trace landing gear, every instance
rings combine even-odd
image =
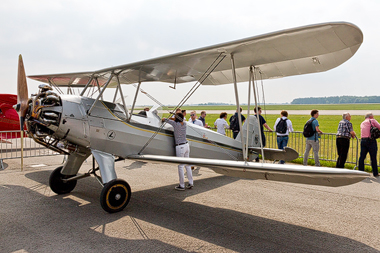
[[[123,210],[128,204],[130,200],[131,196],[131,189],[129,185],[126,181],[119,179],[115,179],[105,184],[100,196],[100,201],[102,208],[106,211],[110,213],[114,213]]]
[[[51,173],[49,180],[49,184],[52,191],[58,194],[65,194],[70,192],[75,188],[77,181],[78,180],[72,180],[65,182],[62,180],[72,176],[66,176],[60,173],[63,167],[64,166],[61,166],[57,168]]]

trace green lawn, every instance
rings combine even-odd
[[[342,119],[342,115],[320,115],[318,118],[318,123],[319,121],[321,131],[325,133],[336,133],[339,121]],[[289,115],[288,119],[289,118],[292,122],[294,131],[303,131],[304,124],[310,119],[310,115]],[[357,116],[353,115],[351,119],[353,126],[355,132],[360,136],[360,125],[364,118],[363,116]],[[279,115],[266,114],[268,115],[263,115],[266,119],[268,125],[273,129],[274,124]],[[209,126],[213,126],[215,120],[220,116],[217,114],[208,114],[206,117],[206,122]],[[227,123],[228,121],[229,117],[233,115],[227,115]]]
[[[380,104],[329,104],[307,105],[297,105],[285,104],[283,105],[266,105],[265,108],[267,110],[310,110],[314,109],[323,110],[367,110],[369,111],[374,110],[380,110]],[[182,109],[199,111],[206,110],[235,110],[237,106],[233,105],[213,105],[211,106],[204,105],[200,106],[183,106]],[[242,107],[245,111],[247,109],[247,105],[242,105]],[[259,105],[263,108],[265,106]],[[251,107],[252,109],[255,106]]]
[[[318,121],[320,126],[320,130],[325,133],[336,133],[339,122],[343,117],[339,115],[322,115],[318,117]],[[310,119],[310,115],[289,115],[288,119],[289,118],[292,122],[293,127],[294,131],[303,131],[304,124]],[[360,125],[364,118],[363,116],[357,116],[353,115],[351,119],[353,126],[354,130],[360,138]],[[280,116],[276,115],[269,114],[263,115],[266,119],[268,125],[273,129],[275,121]],[[213,127],[216,119],[219,118],[219,114],[207,114],[206,118],[206,122],[209,126]],[[227,115],[227,123],[229,120],[231,115]],[[164,118],[168,116],[168,114],[164,114]],[[188,119],[190,118],[187,114],[186,117]]]

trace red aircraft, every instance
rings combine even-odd
[[[19,116],[15,109],[11,106],[17,104],[17,95],[9,94],[0,94],[0,129],[1,133],[0,134],[0,139],[3,140],[16,138],[20,138],[22,133],[18,132],[7,133],[1,132],[4,131],[20,131],[20,123]]]

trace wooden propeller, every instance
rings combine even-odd
[[[24,132],[24,127],[25,117],[27,112],[28,106],[28,91],[26,77],[24,66],[21,54],[19,55],[18,70],[17,91],[17,100],[20,105],[19,115],[20,117],[21,140],[21,172],[23,169],[23,148],[24,140],[23,136]]]

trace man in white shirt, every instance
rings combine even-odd
[[[190,115],[190,118],[188,122],[199,126],[203,127],[203,125],[202,121],[198,120],[197,117],[196,111],[192,111]]]
[[[293,132],[292,123],[287,117],[288,115],[287,111],[281,111],[280,118],[277,118],[276,123],[275,121],[274,129],[277,135],[277,139],[278,149],[284,149],[287,145],[289,138],[289,132]],[[285,162],[286,161],[280,160],[280,164],[284,164]]]
[[[229,129],[229,126],[226,120],[227,118],[227,114],[226,112],[222,112],[220,115],[220,119],[219,117],[214,123],[214,127],[217,128],[217,132],[223,135],[226,135],[225,130],[225,128]]]

